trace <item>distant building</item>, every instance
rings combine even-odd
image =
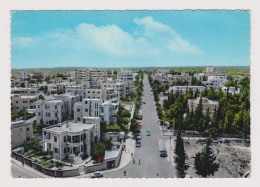
[[[134,77],[133,76],[133,72],[131,71],[121,71],[117,73],[117,79],[123,80],[126,81],[133,81]]]
[[[113,80],[111,81],[103,82],[101,83],[101,87],[102,89],[107,88],[114,88],[115,91],[119,91],[121,97],[126,97],[127,93],[129,92],[129,88],[127,86],[127,82],[118,80]]]
[[[207,65],[206,72],[208,75],[213,74],[217,73],[216,72],[216,67],[212,66],[208,66]]]
[[[83,158],[87,158],[91,155],[91,151],[95,144],[100,141],[100,121],[98,117],[85,117],[82,122],[66,122],[62,123],[49,127],[43,129],[43,135],[42,133],[43,141],[43,150],[48,150],[53,152],[54,158],[58,160],[62,160],[66,158],[74,160],[78,159],[82,161]]]
[[[181,94],[185,94],[189,93],[189,90],[192,90],[193,94],[198,90],[199,92],[200,93],[206,89],[205,86],[172,86],[171,88],[170,86],[168,93],[174,92],[173,93],[174,95],[177,91],[178,92]]]
[[[32,122],[28,120],[29,121],[19,120],[21,121],[17,121],[11,122],[11,147],[12,149],[16,147],[20,146],[25,142],[31,141],[31,140],[33,136],[33,127]]]
[[[85,82],[86,81],[90,81],[88,80],[93,81],[100,80],[105,81],[107,78],[107,71],[102,69],[95,69],[90,68],[86,69],[81,69],[75,70],[75,79],[77,83]]]
[[[191,85],[192,77],[187,74],[179,75],[174,75],[168,74],[166,78],[166,80],[170,85],[174,85],[178,83],[188,83],[186,84]],[[161,82],[164,83],[166,82]]]
[[[26,95],[37,95],[38,93],[38,89],[36,88],[18,88],[14,87],[16,88],[11,88],[11,94],[15,94]]]
[[[202,111],[203,115],[206,115],[208,110],[209,112],[209,114],[212,115],[214,114],[215,109],[217,109],[219,105],[219,102],[211,100],[207,99],[209,98],[202,97],[202,109],[203,107]],[[200,99],[200,97],[197,97],[197,99],[188,99],[188,105],[190,112],[191,110],[195,111],[197,109]]]

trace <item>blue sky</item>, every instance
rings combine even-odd
[[[27,68],[62,67],[135,67],[158,66],[204,66],[208,65],[223,66],[250,66],[250,14],[246,11],[17,11],[11,13],[11,67],[20,69]]]

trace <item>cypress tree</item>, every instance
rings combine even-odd
[[[215,162],[216,160],[216,156],[215,156],[211,147],[211,139],[208,139],[207,143],[203,150],[195,155],[195,159],[194,163],[197,175],[198,174],[203,176],[201,177],[206,177],[210,175],[214,175],[215,172],[218,171],[219,167],[219,163]]]

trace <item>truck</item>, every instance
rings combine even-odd
[[[165,144],[165,140],[163,139],[159,139],[158,142],[159,153],[161,157],[167,157],[167,152]]]

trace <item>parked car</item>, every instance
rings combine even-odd
[[[138,140],[136,142],[136,147],[141,147],[141,142],[142,141]]]
[[[146,104],[145,100],[144,102],[143,100],[143,104]]]
[[[148,129],[146,132],[146,136],[150,136],[151,134],[151,133]]]
[[[103,174],[99,171],[97,171],[90,175],[91,177],[92,178],[96,178],[103,177]]]

